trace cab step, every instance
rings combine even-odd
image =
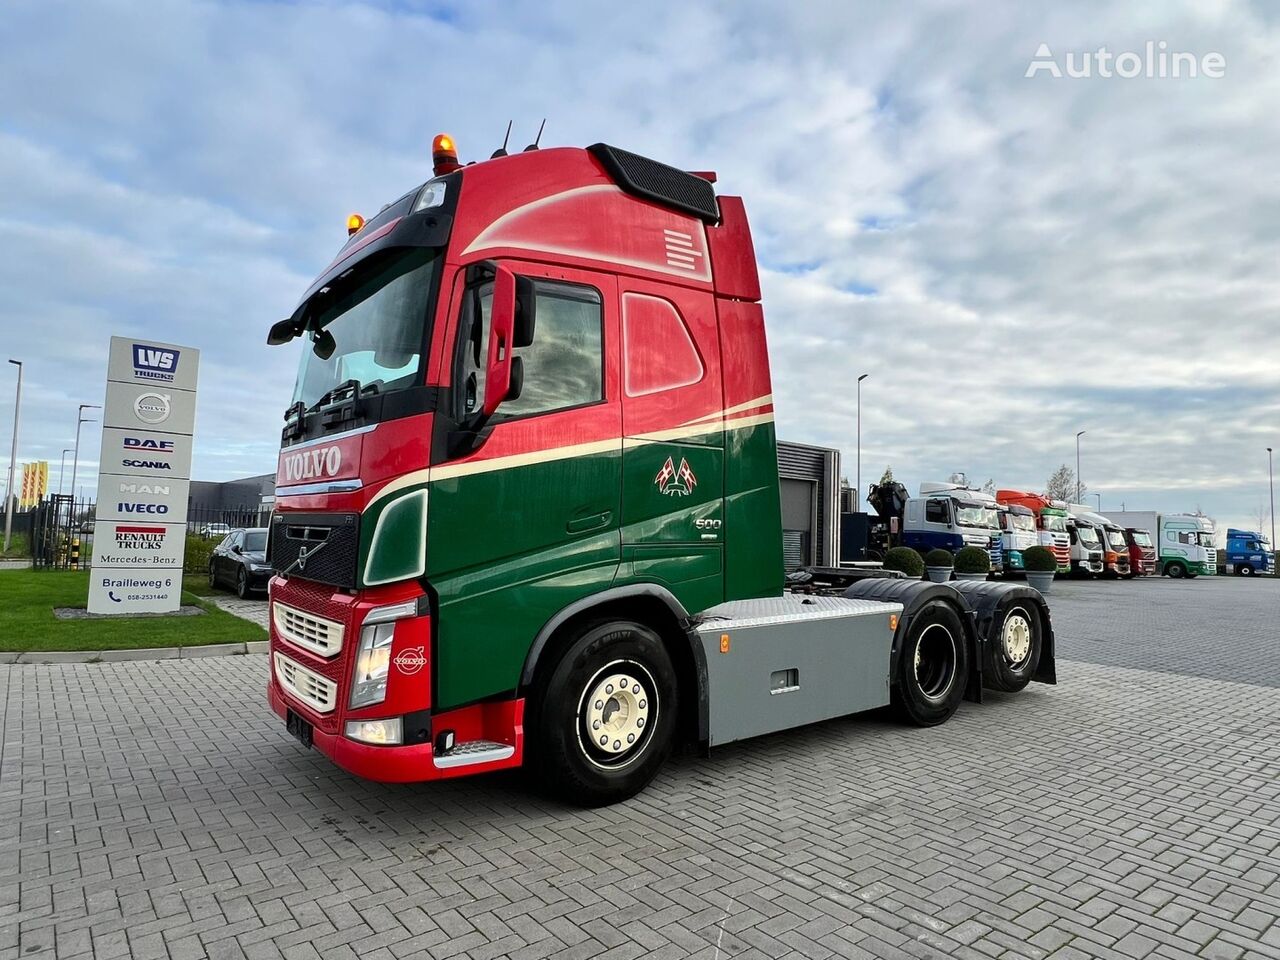
[[[458,743],[450,750],[433,758],[434,764],[437,768],[449,768],[485,764],[509,759],[515,752],[515,746],[487,740],[476,740]]]

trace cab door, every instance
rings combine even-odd
[[[714,298],[709,292],[627,278],[619,278],[623,433],[622,556],[619,582],[653,582],[670,589],[691,613],[724,600],[724,490],[725,446],[723,390]]]
[[[617,574],[620,555],[622,412],[619,398],[616,347],[618,328],[616,284],[610,275],[515,261],[502,262],[515,273],[535,279],[536,317],[532,345],[512,351],[524,364],[520,398],[503,402],[490,422],[492,430],[476,450],[438,460],[431,467],[426,575],[439,596],[435,704],[444,709],[514,689],[533,638],[552,616],[576,600],[609,587]],[[451,385],[445,394],[459,420],[475,412],[484,396],[484,364],[488,342],[487,308],[493,285],[467,288],[460,272],[456,288],[451,343]]]

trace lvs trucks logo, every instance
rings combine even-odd
[[[165,348],[161,348],[138,344],[132,344],[134,375],[139,379],[163,382],[174,382],[177,370],[179,351]]]
[[[692,493],[697,484],[697,480],[686,459],[682,458],[678,469],[674,466],[673,459],[669,456],[661,469],[653,480],[661,495],[672,496],[686,496]]]
[[[342,452],[338,446],[328,446],[300,452],[289,455],[282,459],[285,484],[312,479],[335,476],[340,472],[342,461]]]

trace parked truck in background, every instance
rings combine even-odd
[[[1094,527],[1103,555],[1103,574],[1117,578],[1128,578],[1130,574],[1129,552],[1123,529],[1108,518],[1080,504],[1068,504],[1067,508],[1076,518],[1078,522],[1086,522]]]
[[[1213,543],[1213,524],[1205,518],[1187,514],[1164,514],[1154,511],[1120,511],[1107,514],[1111,520],[1127,530],[1150,531],[1155,541],[1156,557],[1156,573],[1176,578],[1192,577],[1216,573],[1216,553]]]
[[[1092,523],[1079,517],[1067,510],[1067,526],[1071,544],[1071,575],[1093,577],[1100,576],[1105,570],[1102,543],[1098,528]]]
[[[1035,515],[1040,545],[1047,547],[1054,553],[1059,573],[1068,573],[1072,570],[1071,555],[1071,542],[1067,526],[1067,510],[1053,505],[1049,499],[1038,494],[1010,489],[1002,489],[996,491],[996,500],[1002,504],[1015,504],[1027,507]]]
[[[1228,528],[1226,538],[1225,560],[1227,572],[1245,576],[1274,574],[1274,556],[1268,539],[1261,533],[1233,528]]]
[[[784,592],[778,470],[769,361],[753,243],[741,198],[715,195],[712,174],[693,175],[608,145],[527,151],[461,167],[449,137],[434,142],[435,175],[365,222],[353,218],[348,242],[269,335],[270,344],[304,341],[293,403],[285,417],[271,535],[269,705],[292,735],[358,775],[385,782],[434,780],[527,765],[549,789],[573,802],[593,806],[625,798],[645,787],[678,741],[707,750],[724,743],[889,704],[911,723],[936,725],[987,687],[1018,690],[1033,678],[1053,682],[1052,630],[1044,600],[1026,585],[867,579],[834,596]],[[981,504],[939,494],[962,528],[989,544],[992,525]]]
[[[1040,540],[1036,517],[1030,508],[1019,504],[1001,504],[998,508],[1001,527],[1004,567],[1005,572],[1022,572],[1024,568],[1023,554],[1028,548],[1038,545]]]
[[[924,554],[933,549],[942,548],[957,552],[964,546],[976,546],[988,552],[992,571],[1003,570],[1003,550],[996,501],[981,491],[948,482],[922,482],[919,489],[920,496],[907,501],[902,530],[901,544]]]
[[[1129,553],[1131,576],[1144,576],[1154,574],[1157,568],[1155,545],[1150,531],[1145,529],[1125,528],[1124,534]]]

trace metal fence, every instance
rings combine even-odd
[[[97,506],[93,500],[74,498],[68,495],[51,495],[31,510],[15,516],[14,529],[27,535],[35,568],[65,570],[87,569],[91,559]],[[184,567],[190,572],[203,573],[207,568],[209,551],[234,529],[269,526],[270,508],[259,505],[248,505],[233,507],[212,507],[193,505],[188,508],[186,527],[187,540]]]

